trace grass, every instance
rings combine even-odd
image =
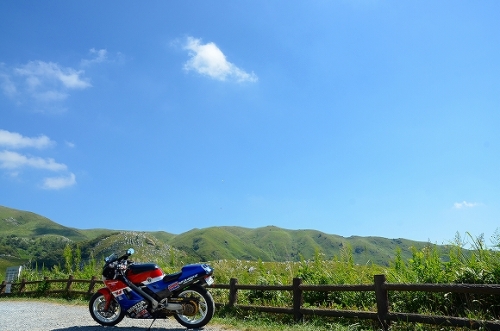
[[[334,259],[327,259],[319,250],[315,251],[313,259],[294,262],[275,262],[232,260],[217,260],[210,263],[215,269],[215,281],[220,284],[228,284],[231,278],[237,278],[239,284],[282,285],[289,285],[295,277],[301,278],[304,284],[373,284],[373,274],[385,274],[389,283],[434,283],[500,284],[500,262],[499,239],[492,248],[486,248],[483,237],[476,238],[468,237],[468,244],[458,237],[445,260],[435,246],[411,249],[412,257],[406,260],[398,250],[389,266],[380,266],[372,264],[359,265],[355,263],[352,249],[346,245]],[[390,292],[391,311],[406,313],[455,316],[473,319],[498,320],[500,316],[500,300],[499,296],[467,294],[462,295],[439,293],[411,292]],[[270,314],[222,308],[217,310],[213,323],[248,331],[259,330],[301,330],[376,331],[381,330],[380,325],[368,320],[316,317],[305,316],[303,323],[294,323],[290,315]],[[369,292],[305,292],[303,307],[348,310],[374,311],[374,294]],[[238,303],[271,306],[291,306],[291,293],[282,291],[242,290],[238,292]],[[70,273],[78,279],[88,279],[93,275],[100,274],[101,264],[87,265],[78,270],[71,270],[71,266],[49,270],[25,270],[23,276],[29,280],[38,280],[46,276],[50,278],[67,278]],[[425,325],[410,323],[392,323],[391,331],[422,330],[464,330],[459,328]],[[181,269],[180,261],[174,259],[159,265],[167,274]],[[227,302],[228,292],[222,289],[210,289],[217,303]],[[466,244],[471,250],[463,249]]]

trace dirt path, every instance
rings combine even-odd
[[[37,301],[18,301],[0,300],[0,331],[18,331],[22,330],[39,331],[103,331],[107,330],[126,331],[144,331],[149,329],[151,331],[167,330],[174,331],[182,331],[187,330],[172,318],[165,320],[156,320],[151,327],[152,320],[137,320],[125,318],[115,327],[103,327],[98,324],[92,319],[86,306],[67,305]],[[202,329],[208,331],[239,331],[234,329],[229,329],[223,326],[213,325],[209,324]]]

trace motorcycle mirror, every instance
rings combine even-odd
[[[132,248],[130,248],[127,250],[127,254],[130,255],[134,254],[135,252],[136,251]]]
[[[104,259],[106,263],[110,262],[115,260],[117,256],[116,255],[114,252],[113,254],[112,254]]]

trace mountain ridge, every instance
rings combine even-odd
[[[391,239],[371,236],[367,237],[358,236],[344,237],[311,229],[303,229],[293,230],[280,228],[272,225],[258,228],[249,228],[238,226],[216,226],[204,228],[195,228],[180,234],[173,234],[163,231],[124,231],[108,229],[77,229],[64,226],[38,214],[0,206],[0,261],[3,255],[29,260],[39,258],[43,260],[50,252],[44,254],[44,249],[36,246],[51,245],[54,254],[68,243],[77,243],[85,247],[86,254],[107,254],[106,250],[98,250],[95,246],[99,245],[116,249],[126,249],[127,243],[132,243],[126,233],[135,233],[136,242],[150,250],[172,250],[177,255],[193,261],[209,261],[226,259],[274,261],[278,262],[311,259],[319,252],[326,259],[338,259],[347,254],[351,254],[355,263],[362,264],[372,263],[379,265],[389,265],[399,250],[404,259],[411,258],[411,246],[419,249],[430,245],[438,247],[445,254],[447,246],[438,245],[401,238]],[[146,257],[155,252],[147,252]],[[49,259],[52,264],[54,259]],[[16,246],[15,250],[10,246]]]

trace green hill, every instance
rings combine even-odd
[[[63,260],[62,255],[65,245],[79,245],[83,259],[93,257],[99,259],[116,251],[123,251],[132,246],[137,252],[135,259],[154,261],[168,261],[174,258],[188,262],[227,259],[274,261],[295,261],[313,259],[316,253],[322,254],[324,259],[335,259],[346,258],[346,253],[355,263],[362,264],[372,263],[379,265],[388,265],[394,258],[399,249],[404,260],[412,257],[411,246],[419,249],[432,244],[404,239],[390,239],[378,237],[365,237],[353,236],[347,238],[310,229],[298,230],[290,230],[269,226],[254,229],[241,227],[229,226],[194,229],[178,235],[171,234],[163,231],[154,232],[122,231],[107,229],[98,229],[82,230],[66,227],[34,213],[0,206],[0,271],[0,275],[6,266],[23,264],[29,261],[50,266],[60,264]],[[446,256],[447,246],[437,246]]]
[[[235,259],[256,260],[260,258],[263,260],[270,261],[272,260],[271,256],[264,250],[253,242],[246,241],[243,235],[250,230],[234,227],[212,227],[204,229],[194,229],[182,234],[176,236],[171,239],[170,244],[175,247],[189,254],[197,257],[200,261],[204,261],[224,259]]]
[[[109,230],[80,230],[63,226],[54,222],[47,218],[31,212],[18,210],[2,206],[0,206],[0,275],[3,275],[7,266],[18,265],[23,265],[36,262],[40,265],[51,266],[60,264],[64,247],[69,243],[80,242],[94,238],[102,234],[112,232]]]
[[[79,242],[83,260],[93,257],[98,261],[102,261],[104,257],[108,256],[113,253],[122,253],[131,247],[135,250],[133,260],[139,262],[156,262],[165,265],[169,264],[171,259],[179,259],[185,262],[195,262],[185,252],[181,251],[158,239],[150,233],[144,232],[124,231],[103,235],[89,241]]]
[[[397,249],[401,250],[402,257],[406,259],[412,257],[411,246],[419,249],[432,244],[425,242],[420,242],[403,239],[389,239],[378,237],[345,237],[327,234],[316,230],[289,230],[271,226],[253,229],[238,227],[213,227],[202,229],[195,229],[173,237],[169,243],[173,246],[192,255],[197,256],[199,260],[206,261],[221,259],[261,260],[266,261],[297,261],[301,259],[312,259],[317,251],[323,254],[325,259],[339,258],[343,254],[351,254],[355,263],[362,264],[371,263],[381,265],[387,265],[395,257]],[[444,255],[447,246],[438,246]]]
[[[33,237],[49,235],[61,236],[74,241],[79,241],[87,239],[87,236],[77,229],[66,227],[52,221],[47,218],[28,211],[22,211],[0,206],[0,232],[3,236],[14,235],[20,237]]]

